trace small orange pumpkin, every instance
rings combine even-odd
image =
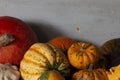
[[[50,71],[46,71],[44,74],[43,72],[43,76],[42,74],[38,80],[65,80],[65,79],[58,71],[52,70]]]
[[[74,73],[72,77],[72,80],[108,80],[107,73],[106,75],[106,70],[103,68],[99,68],[95,69],[91,68],[94,66],[92,64],[91,66],[90,64],[89,69],[80,70],[80,71]]]
[[[78,42],[73,44],[72,44],[70,48],[68,50],[68,59],[71,65],[76,68],[79,69],[84,69],[88,68],[89,64],[96,64],[96,63],[99,59],[99,53],[97,47],[92,44],[91,44],[87,42]]]
[[[66,52],[71,45],[76,42],[74,39],[68,37],[64,37],[60,36],[62,37],[57,37],[50,40],[47,42],[57,47],[64,52]]]

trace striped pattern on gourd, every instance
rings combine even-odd
[[[58,71],[65,76],[68,75],[69,71],[69,65],[68,61],[66,57],[60,50],[53,46],[49,44],[43,43],[37,43],[33,44],[25,54],[22,60],[21,59],[20,68],[21,75],[24,80],[36,80],[46,71],[54,69]]]

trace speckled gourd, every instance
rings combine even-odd
[[[36,43],[32,45],[25,54],[22,60],[21,59],[20,68],[21,75],[24,80],[36,80],[47,71],[52,70],[56,70],[62,74],[63,77],[64,75],[64,77],[69,75],[69,71],[70,71],[69,67],[69,63],[66,57],[63,52],[54,46],[46,43]]]

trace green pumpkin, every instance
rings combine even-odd
[[[120,64],[120,38],[115,38],[117,39],[112,39],[107,41],[101,46],[100,50],[102,54],[103,57],[105,57],[107,63],[105,64],[107,64],[107,68],[109,68],[113,66],[115,66],[119,64]]]

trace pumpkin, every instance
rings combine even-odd
[[[37,79],[39,80],[65,80],[65,79],[58,71],[52,70],[51,71],[47,71],[40,76],[41,77]]]
[[[120,80],[120,63],[119,65],[112,67],[109,69],[109,72],[107,72],[108,79],[111,80]]]
[[[25,53],[31,45],[37,42],[38,42],[38,38],[34,31],[28,24],[21,20],[17,18],[9,16],[0,16],[0,63],[3,64],[9,63],[15,65],[17,65],[18,68],[20,66],[20,62],[23,57]]]
[[[76,68],[79,69],[87,69],[90,64],[94,64],[95,65],[99,59],[99,53],[97,47],[90,43],[86,42],[78,42],[73,44],[72,44],[70,48],[68,50],[68,59],[71,65]]]
[[[36,43],[32,45],[25,54],[22,60],[21,59],[20,68],[21,75],[24,80],[36,80],[45,72],[49,70],[56,70],[65,77],[69,75],[70,70],[69,67],[69,63],[66,57],[63,52],[56,47],[50,44],[44,43]]]
[[[18,69],[16,65],[8,64],[0,64],[0,80],[19,80],[20,78],[20,71],[19,73]]]
[[[106,75],[106,70],[103,68],[101,68],[93,69],[93,65],[90,65],[88,69],[81,70],[77,72],[74,73],[72,77],[72,80],[108,80],[107,73]]]
[[[118,66],[116,65],[120,64],[120,38],[114,38],[116,39],[112,39],[107,41],[100,47],[100,51],[101,51],[103,57],[105,57],[107,66],[106,66],[108,69],[113,66]]]
[[[66,53],[68,49],[72,44],[76,42],[74,39],[68,37],[64,37],[63,36],[59,37],[56,37],[48,41],[48,43],[49,43],[57,47],[61,50]]]

